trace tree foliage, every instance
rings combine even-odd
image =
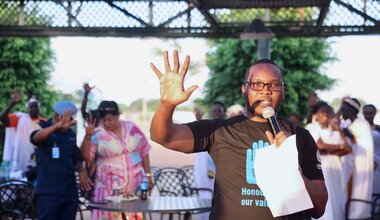
[[[288,38],[284,39],[274,39],[271,43],[271,58],[281,67],[285,84],[285,90],[286,100],[283,104],[278,115],[285,116],[292,112],[297,112],[303,119],[307,112],[309,95],[316,90],[329,90],[336,81],[323,73],[323,64],[334,59],[330,54],[330,45],[325,39],[303,38]],[[257,59],[257,45],[255,41],[243,41],[232,39],[215,41],[210,52],[207,55],[207,64],[210,70],[210,77],[205,86],[205,98],[202,102],[203,105],[210,106],[213,101],[218,100],[224,102],[227,107],[237,103],[245,105],[245,101],[241,95],[241,88],[247,68]]]
[[[56,93],[49,87],[48,83],[53,67],[52,63],[54,56],[53,52],[50,47],[50,39],[32,38],[27,39],[15,38],[4,38],[0,40],[0,87],[2,88],[0,91],[0,98],[2,101],[0,104],[0,109],[4,109],[9,103],[12,91],[15,87],[19,87],[23,95],[21,103],[25,103],[29,94],[36,94],[39,98],[41,102],[41,111],[43,115],[49,115],[52,110],[52,106],[55,100]],[[26,111],[26,105],[21,104],[16,106],[14,110]]]

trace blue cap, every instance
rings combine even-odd
[[[72,102],[66,101],[62,101],[55,103],[55,104],[53,108],[55,112],[56,113],[60,115],[63,115],[64,111],[72,110],[73,114],[76,114],[77,112],[77,108]]]

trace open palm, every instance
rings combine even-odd
[[[172,106],[176,106],[188,100],[193,91],[199,87],[195,85],[189,87],[186,91],[184,88],[184,79],[187,73],[187,71],[190,61],[190,57],[186,56],[182,69],[179,71],[180,68],[178,56],[178,51],[175,50],[173,53],[173,68],[170,67],[168,56],[168,52],[166,51],[164,52],[165,74],[158,70],[155,65],[151,63],[150,65],[153,70],[160,81],[160,88],[161,100],[164,104]]]

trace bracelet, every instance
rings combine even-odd
[[[146,173],[147,178],[148,177],[151,177],[151,173]]]

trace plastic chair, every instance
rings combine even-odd
[[[8,180],[0,185],[0,212],[3,219],[37,219],[36,203],[35,198],[34,187],[32,183],[26,181],[18,180]]]

